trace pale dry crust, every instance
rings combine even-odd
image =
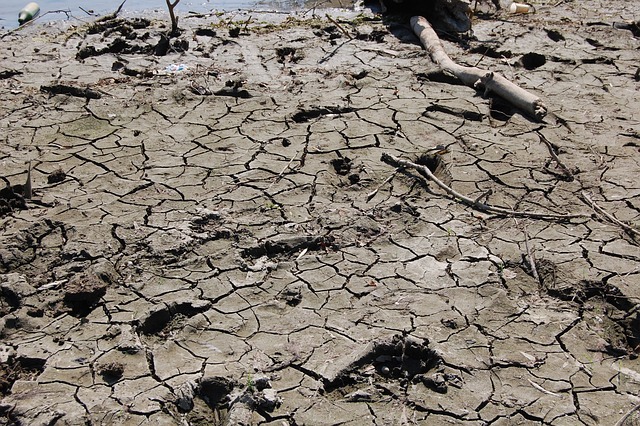
[[[448,54],[459,63],[494,69],[539,95],[565,123],[535,123],[516,113],[507,122],[490,115],[490,103],[468,87],[427,80],[431,64],[407,26],[365,19],[339,21],[352,40],[325,18],[303,23],[297,17],[265,30],[263,20],[286,20],[283,16],[237,15],[181,19],[189,51],[158,57],[146,54],[108,54],[77,60],[79,49],[108,47],[119,34],[85,36],[86,27],[59,29],[37,27],[5,38],[0,46],[3,68],[22,73],[0,81],[1,172],[13,184],[23,182],[26,161],[31,161],[35,198],[26,209],[0,218],[2,367],[16,378],[2,402],[4,418],[26,423],[207,424],[227,416],[258,424],[521,424],[577,425],[613,424],[639,402],[640,368],[637,358],[640,249],[620,228],[598,217],[561,222],[486,216],[423,186],[414,174],[399,173],[367,203],[367,196],[395,171],[379,159],[384,151],[413,160],[434,144],[448,145],[453,188],[473,198],[492,190],[487,203],[517,210],[591,213],[579,193],[586,190],[607,212],[637,228],[640,204],[637,75],[640,42],[630,32],[613,28],[612,22],[635,15],[630,1],[539,3],[536,14],[474,21],[475,46],[492,48],[473,52],[444,41]],[[41,93],[40,87],[54,84],[93,88],[102,95],[98,100]],[[571,180],[555,165],[536,131],[550,141],[574,176]],[[161,21],[155,21],[129,43],[156,43]],[[546,63],[530,71],[518,65],[519,58],[532,51],[545,56]],[[540,283],[532,277],[525,239],[534,258]],[[47,184],[47,176],[62,169],[63,181]],[[169,64],[186,64],[186,72],[165,72]],[[196,28],[214,28],[216,36],[194,35]],[[128,77],[117,62],[141,75]],[[240,37],[231,37],[228,30],[238,26]]]

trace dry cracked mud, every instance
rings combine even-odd
[[[640,402],[640,253],[637,236],[605,217],[603,210],[633,228],[640,228],[640,41],[633,31],[614,24],[637,14],[634,2],[594,1],[585,2],[537,2],[536,14],[479,13],[473,24],[475,38],[444,41],[445,48],[458,63],[494,69],[541,97],[553,113],[539,123],[438,73],[406,23],[365,12],[324,17],[266,14],[181,17],[182,37],[163,40],[164,22],[123,19],[113,26],[36,27],[5,37],[0,45],[1,174],[8,186],[0,195],[0,312],[1,422],[9,424],[221,424],[314,425],[318,424],[613,425]],[[554,220],[486,214],[460,203],[410,169],[397,170],[380,160],[383,152],[414,161],[438,143],[450,151],[445,157],[454,190],[497,206],[521,211],[580,214],[584,217]],[[31,165],[32,199],[23,198],[28,161]]]

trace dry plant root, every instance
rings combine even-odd
[[[566,220],[574,218],[587,218],[591,215],[582,213],[570,214],[562,214],[516,211],[499,207],[492,206],[466,196],[452,189],[436,177],[433,174],[427,167],[399,158],[387,153],[383,153],[381,159],[384,162],[394,167],[409,168],[422,172],[425,176],[452,197],[462,202],[479,211],[511,217],[522,217],[538,219],[557,220]]]
[[[413,16],[410,21],[412,29],[430,55],[433,61],[444,71],[451,73],[466,85],[477,89],[484,87],[485,94],[492,92],[538,120],[542,120],[547,115],[547,108],[540,98],[513,83],[501,75],[494,72],[478,68],[459,65],[449,58],[439,38],[427,20],[421,16]]]
[[[614,216],[605,210],[594,201],[592,199],[588,193],[583,190],[581,194],[584,200],[593,208],[595,212],[603,216],[613,223],[619,226],[630,235],[635,238],[640,237],[640,231],[628,225],[614,217]]]

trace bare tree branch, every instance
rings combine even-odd
[[[571,214],[540,213],[536,212],[524,212],[511,210],[499,207],[495,207],[478,201],[464,195],[454,190],[435,177],[428,167],[424,166],[399,158],[387,153],[382,153],[382,161],[395,167],[410,168],[421,172],[430,180],[454,198],[462,202],[479,211],[514,217],[524,217],[541,219],[564,220],[574,218],[586,218],[591,216],[583,213]]]

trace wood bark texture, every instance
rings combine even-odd
[[[542,120],[547,115],[547,108],[539,97],[513,83],[501,75],[494,72],[474,67],[463,66],[456,63],[447,55],[439,38],[427,20],[421,16],[413,16],[410,21],[413,30],[435,63],[444,71],[451,73],[466,85],[477,89],[484,88],[485,94],[491,92],[499,96],[538,120]]]

